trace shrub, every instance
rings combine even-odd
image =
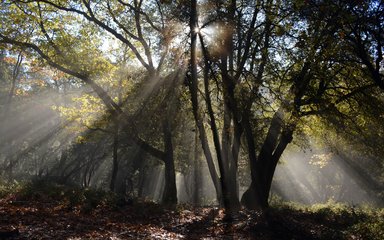
[[[22,188],[23,183],[16,181],[17,180],[10,182],[12,183],[5,182],[7,181],[0,180],[0,198],[3,198],[9,195],[10,194],[14,193],[18,191]]]

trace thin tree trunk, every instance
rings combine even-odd
[[[201,172],[200,165],[200,158],[199,143],[198,145],[199,139],[197,131],[195,131],[194,151],[194,167],[193,178],[194,183],[193,192],[193,202],[194,206],[198,206],[200,201],[200,193],[201,181],[200,170]]]
[[[114,118],[114,122],[113,143],[113,160],[112,173],[110,185],[110,190],[114,192],[115,190],[116,192],[116,182],[118,174],[119,168],[118,150],[119,146],[119,136],[120,118],[120,114],[113,115],[112,113],[112,117]],[[121,106],[122,100],[122,79],[120,78],[118,83],[119,87],[118,92],[118,106]]]
[[[172,140],[172,136],[170,124],[169,120],[168,115],[164,121],[163,131],[164,133],[165,157],[164,161],[165,165],[165,187],[163,196],[162,201],[164,204],[175,205],[177,204],[177,199],[176,178],[174,164],[173,147]]]
[[[9,112],[14,94],[15,94],[16,86],[18,80],[19,74],[20,76],[21,65],[23,61],[22,51],[21,53],[20,51],[17,57],[17,60],[12,72],[11,86],[10,90],[8,94],[7,100],[4,111],[4,117],[6,118]]]
[[[205,128],[203,124],[203,120],[199,112],[198,94],[197,77],[196,51],[196,46],[197,34],[193,31],[197,26],[197,0],[192,0],[191,3],[190,29],[191,31],[191,77],[189,85],[189,89],[191,94],[191,99],[194,117],[199,134],[200,139],[202,147],[205,157],[207,161],[208,168],[216,191],[217,199],[220,203],[222,198],[221,185],[219,179],[213,160],[211,152],[209,146],[206,133]]]
[[[110,185],[110,189],[111,191],[115,191],[116,183],[117,176],[119,168],[118,152],[119,136],[118,138],[119,131],[119,127],[118,120],[115,120],[115,126],[113,140],[113,158],[112,173]]]
[[[230,135],[231,131],[231,114],[228,103],[228,95],[226,91],[224,91],[225,104],[224,105],[224,126],[222,132],[222,140],[221,145],[219,137],[218,130],[212,106],[209,88],[209,73],[210,65],[208,59],[208,53],[204,45],[203,39],[200,33],[199,35],[204,59],[204,88],[206,104],[208,112],[210,119],[210,124],[214,143],[221,177],[220,180],[224,206],[227,212],[227,216],[229,217],[240,209],[240,204],[237,193],[236,188],[237,179],[236,178],[236,174],[230,175],[229,170],[230,162],[233,162],[232,153],[229,152],[232,150],[231,145]]]

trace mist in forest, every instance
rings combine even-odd
[[[320,149],[313,146],[302,148],[295,146],[291,146],[283,155],[277,168],[273,183],[272,192],[278,198],[288,201],[296,202],[309,205],[318,203],[339,202],[347,204],[351,206],[368,204],[369,205],[381,205],[382,203],[380,199],[371,192],[375,189],[372,177],[364,170],[364,166],[354,163],[349,157],[337,155],[337,152],[328,152],[323,155],[324,149]],[[352,156],[356,159],[362,159],[358,156]]]
[[[8,176],[17,180],[27,180],[39,176],[48,174],[54,162],[68,146],[77,136],[68,130],[74,123],[62,118],[58,112],[54,110],[54,106],[61,105],[65,105],[68,100],[63,98],[63,95],[53,91],[45,91],[37,95],[33,95],[15,103],[10,103],[8,107],[3,109],[0,121],[1,122],[0,129],[1,142],[0,147],[1,170],[3,175]]]
[[[73,131],[74,123],[62,117],[56,107],[73,104],[70,98],[52,91],[34,96],[11,107],[6,115],[2,114],[1,125],[1,154],[2,176],[19,181],[43,178],[47,177],[68,183],[76,183],[80,178],[81,186],[108,189],[112,160],[109,147],[102,147],[96,143],[79,143],[77,139],[79,132]],[[362,204],[377,204],[381,202],[369,191],[373,181],[363,168],[337,154],[308,145],[305,147],[291,146],[283,154],[277,167],[272,186],[272,199],[278,198],[283,200],[307,204],[325,203],[330,201],[347,203],[351,205]],[[138,146],[130,145],[121,151],[118,183],[120,190],[131,197],[140,197],[157,202],[161,202],[165,181],[163,164],[158,160],[142,152]],[[208,168],[200,149],[197,145],[197,150],[191,151],[183,161],[187,164],[176,171],[177,196],[179,203],[196,204],[204,206],[217,204],[214,187],[209,175]],[[191,145],[196,144],[196,132],[188,130],[184,138],[184,144]],[[243,194],[250,179],[240,180],[239,191],[239,197]],[[89,152],[93,152],[93,158],[89,158]],[[81,96],[79,92],[70,96]],[[65,175],[68,179],[59,179]]]

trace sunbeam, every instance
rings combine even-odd
[[[326,160],[318,158],[319,154],[315,154],[320,150],[314,146],[304,150],[300,150],[296,147],[292,147],[286,151],[282,157],[283,164],[278,165],[275,177],[274,186],[276,193],[286,200],[300,202],[306,204],[325,203],[329,201],[343,202],[351,205],[362,204],[376,204],[379,200],[369,194],[369,189],[374,186],[367,184],[368,180],[365,176],[364,170],[354,167],[348,166],[347,160],[336,154],[330,152]]]

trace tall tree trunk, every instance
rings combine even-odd
[[[119,127],[118,120],[115,120],[114,132],[113,141],[113,155],[112,172],[110,184],[110,189],[111,191],[115,191],[116,183],[117,176],[119,168],[118,153],[119,135],[118,137],[119,131]]]
[[[234,31],[230,29],[228,30],[230,31],[224,40],[223,44],[224,44],[223,48],[225,49],[224,53],[221,57],[220,66],[221,74],[223,81],[224,113],[224,122],[222,138],[222,152],[225,178],[224,180],[226,185],[231,211],[236,212],[240,209],[240,205],[237,188],[237,168],[238,152],[235,145],[232,148],[232,144],[238,144],[231,142],[231,138],[237,140],[238,136],[234,136],[234,132],[231,125],[232,121],[233,121],[234,128],[237,128],[239,122],[237,118],[237,103],[234,92],[235,92],[236,80],[234,77],[235,74],[234,69],[234,44],[233,40],[234,36]],[[228,15],[228,26],[235,26],[236,0],[231,0],[229,4]],[[232,152],[233,149],[237,152]]]
[[[262,198],[262,186],[263,188],[262,177],[258,172],[259,166],[258,160],[256,154],[256,147],[254,139],[254,136],[250,122],[249,115],[245,114],[243,119],[243,123],[245,131],[245,135],[247,143],[251,175],[251,184],[249,187],[244,193],[241,199],[241,204],[250,209],[254,209],[261,210],[263,209]]]
[[[202,118],[200,114],[198,98],[197,72],[196,46],[197,34],[194,30],[197,26],[197,0],[192,0],[191,3],[190,28],[191,34],[191,76],[189,84],[188,84],[191,95],[191,98],[193,113],[197,128],[199,132],[199,136],[204,154],[206,159],[209,171],[216,191],[217,199],[220,204],[222,197],[221,184],[214,164],[212,155],[210,150],[206,133]]]
[[[144,164],[141,164],[138,169],[139,178],[138,182],[137,191],[137,197],[142,198],[144,197],[144,191],[145,177],[145,169]]]
[[[165,147],[165,157],[164,161],[165,165],[165,185],[164,192],[162,200],[163,203],[169,205],[176,205],[177,203],[177,197],[176,180],[173,151],[172,136],[171,128],[169,120],[167,116],[163,124],[164,141]]]
[[[23,61],[23,57],[22,52],[19,52],[16,63],[13,68],[12,73],[11,83],[11,87],[8,94],[7,99],[7,101],[4,110],[4,118],[7,118],[8,113],[11,106],[12,100],[16,90],[16,87],[20,73],[21,67]]]
[[[110,190],[114,192],[116,189],[116,182],[119,169],[118,149],[119,147],[119,135],[120,119],[120,115],[122,115],[117,113],[114,116],[112,112],[112,117],[114,118],[114,122],[113,143],[113,158],[112,173],[110,185]],[[118,83],[119,87],[118,92],[118,106],[121,106],[122,100],[122,79],[120,78]]]
[[[252,128],[248,118],[245,119],[246,139],[247,139],[252,181],[250,186],[244,194],[242,198],[242,202],[247,208],[254,209],[264,209],[268,207],[268,199],[270,187],[276,165],[282,153],[286,146],[283,143],[279,144],[278,139],[281,134],[283,126],[283,110],[281,106],[278,111],[274,115],[271,121],[269,129],[257,159],[255,152],[255,144],[253,138]],[[279,141],[284,142],[285,138],[281,137]],[[274,150],[278,150],[275,156],[274,155]]]
[[[224,102],[224,124],[222,132],[222,140],[221,149],[216,147],[216,151],[221,153],[221,161],[223,166],[220,171],[222,175],[223,180],[222,181],[225,185],[223,188],[223,193],[225,192],[226,196],[224,196],[228,202],[228,209],[230,213],[236,213],[240,208],[240,204],[239,199],[237,193],[237,176],[236,172],[237,168],[237,156],[234,156],[231,145],[231,134],[233,134],[231,127],[231,120],[237,121],[231,117],[231,112],[233,116],[235,111],[234,103],[234,95],[232,95],[232,89],[225,89],[229,86],[224,86],[223,92],[225,101]],[[223,75],[228,77],[228,73]]]
[[[236,202],[236,198],[230,188],[228,176],[229,176],[228,171],[229,144],[230,121],[231,121],[227,108],[224,114],[224,126],[222,136],[222,143],[220,144],[218,129],[212,105],[210,93],[209,88],[209,64],[207,54],[204,54],[204,89],[206,104],[210,121],[210,125],[212,134],[218,162],[220,174],[220,181],[223,197],[223,202],[224,206],[229,213],[232,213],[238,206],[234,203]],[[203,52],[205,52],[204,44],[202,40],[202,36],[199,35],[201,42]]]
[[[221,144],[212,105],[209,88],[209,72],[210,66],[208,54],[203,41],[202,35],[198,32],[200,39],[204,60],[204,85],[206,105],[210,120],[210,124],[220,173],[220,181],[224,207],[229,218],[240,209],[240,204],[237,193],[237,182],[236,173],[230,175],[229,166],[238,165],[233,163],[234,159],[231,150],[231,120],[232,122],[231,110],[235,111],[234,104],[230,105],[229,102],[234,102],[234,93],[233,95],[234,85],[233,80],[230,76],[229,72],[233,71],[233,51],[232,34],[229,34],[224,40],[224,52],[221,58],[220,66],[224,84],[223,88],[224,100],[224,126],[222,130]],[[232,0],[230,14],[233,18],[235,14],[236,1]],[[195,51],[195,43],[196,39],[192,37],[192,50]],[[228,21],[233,22],[232,18]],[[196,60],[193,57],[191,61]],[[197,68],[194,64],[193,68]],[[191,24],[191,29],[193,25]]]
[[[266,177],[265,196],[269,196],[269,194],[271,187],[272,182],[274,173],[275,173],[276,167],[281,156],[284,151],[289,143],[292,141],[293,137],[293,133],[294,129],[293,128],[289,128],[283,130],[278,144],[271,158],[267,163],[266,170]]]
[[[201,155],[199,147],[199,137],[197,131],[195,131],[194,151],[194,166],[193,179],[194,183],[193,192],[193,202],[194,206],[198,206],[200,202],[200,193],[201,181],[201,177],[200,170],[201,172],[200,163],[200,155]]]

